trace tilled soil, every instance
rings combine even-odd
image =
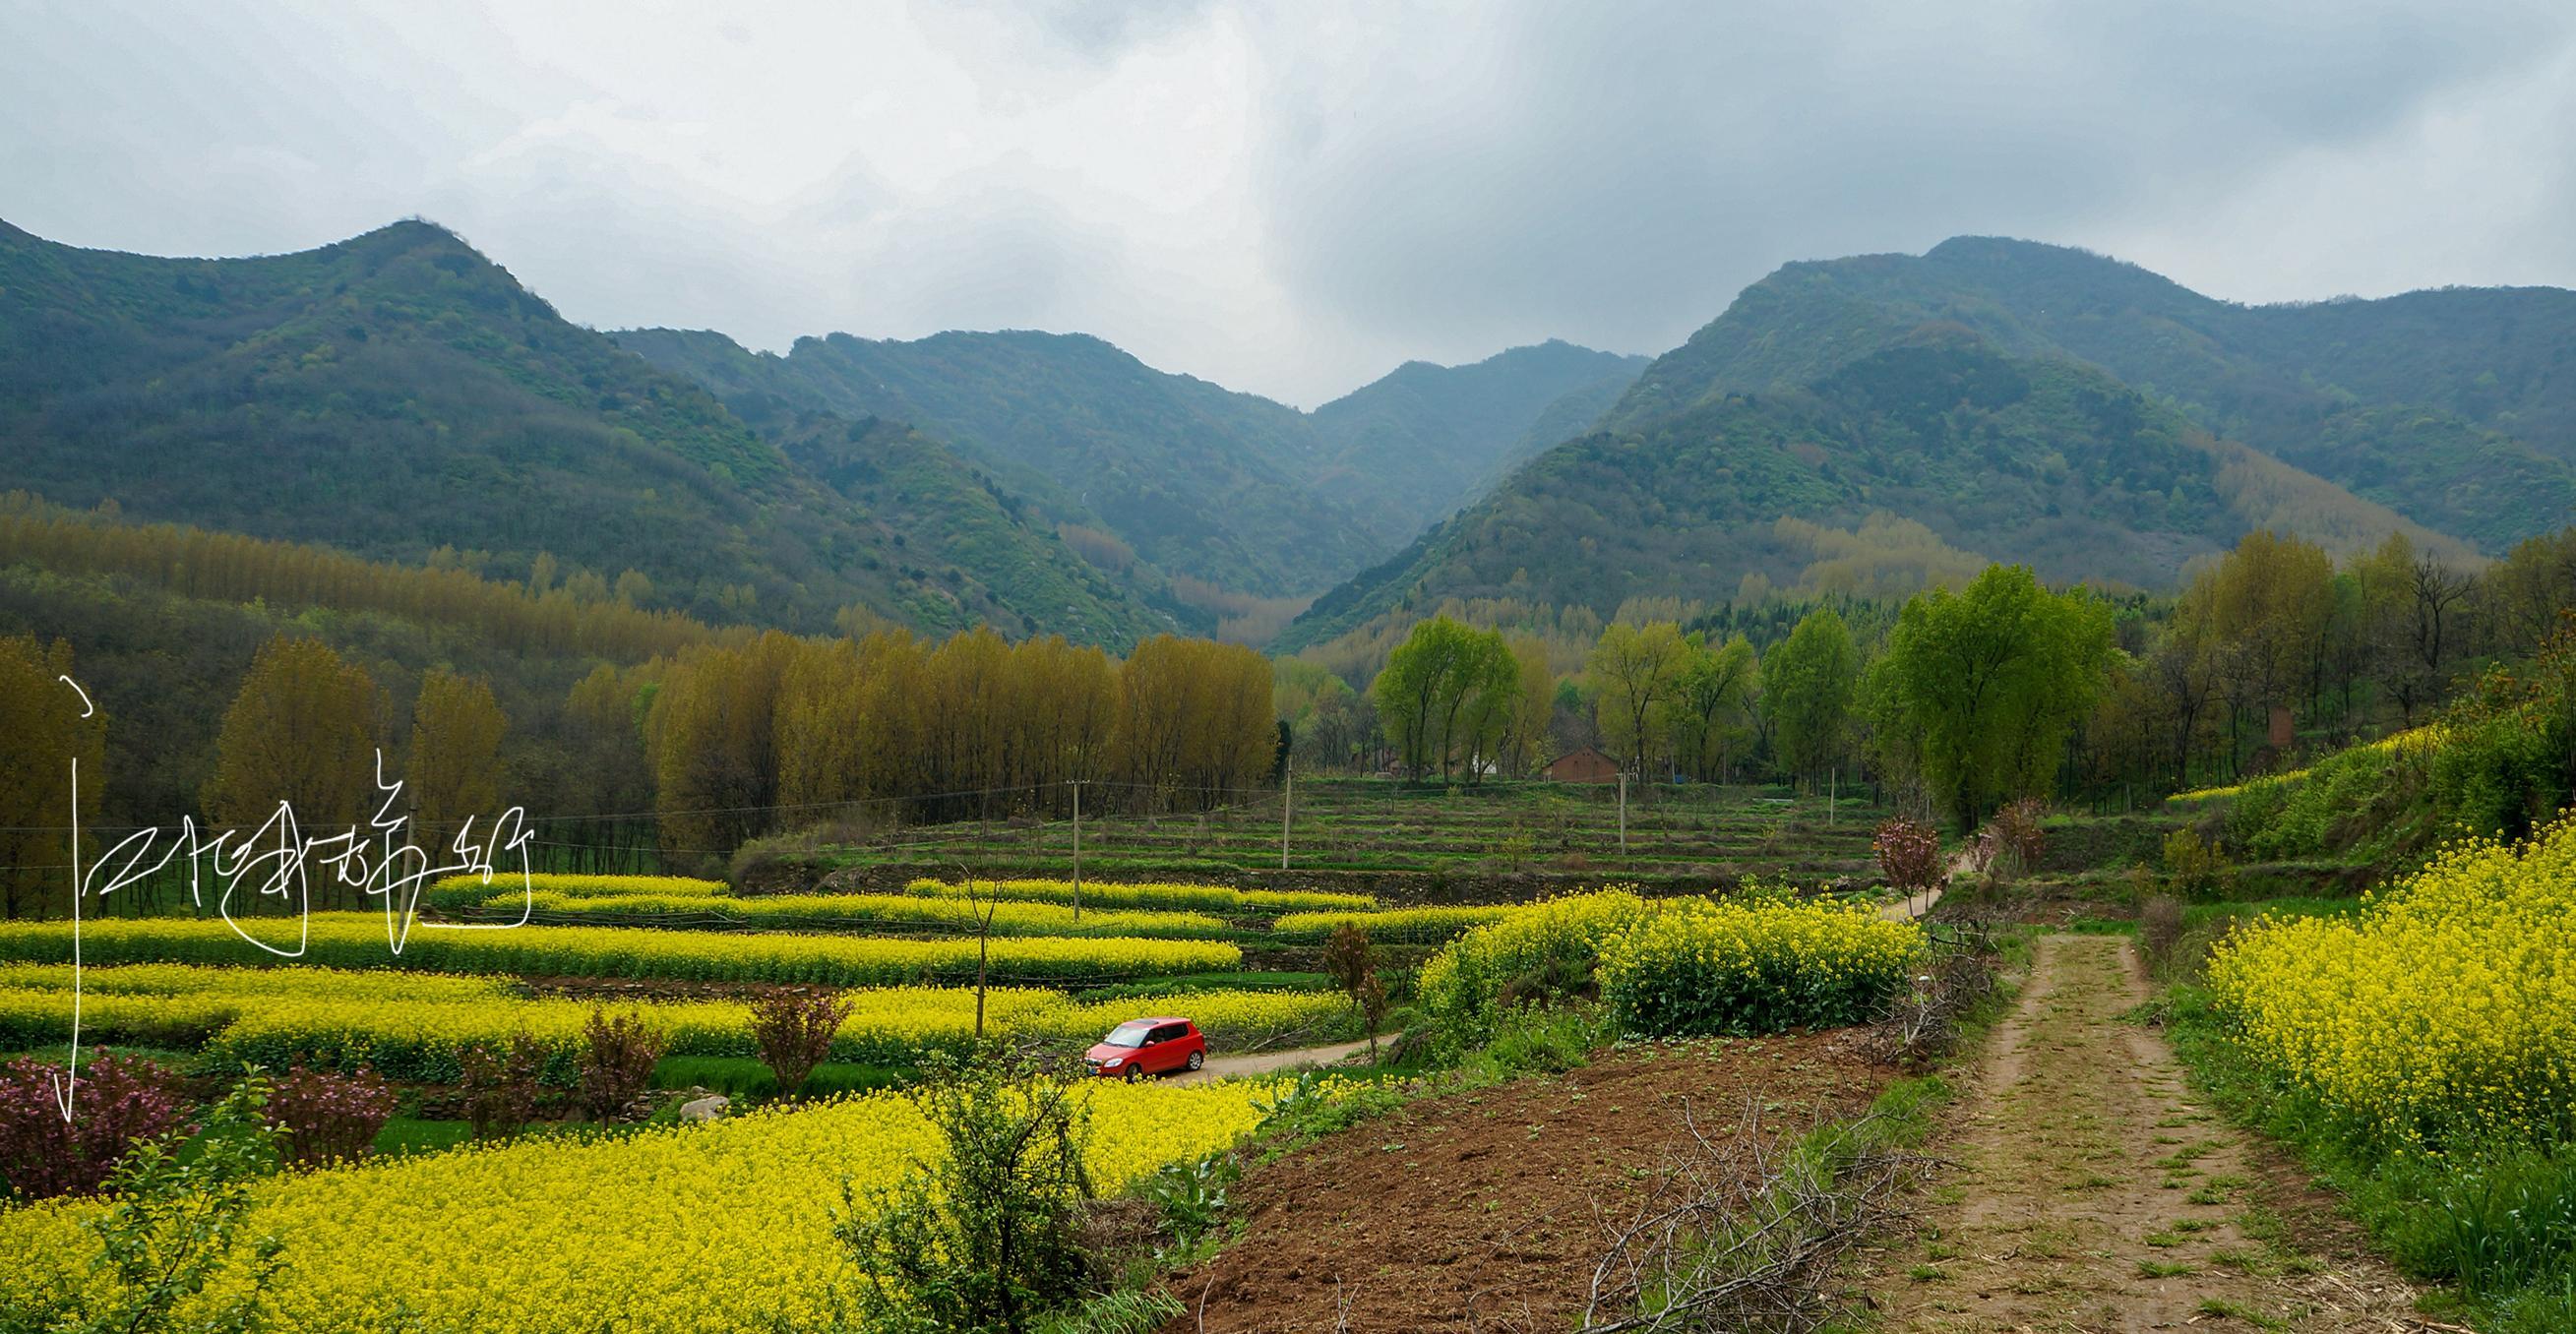
[[[2125,938],[2057,935],[2041,938],[2015,1011],[1996,1029],[1957,1123],[1934,1149],[1954,1166],[1931,1185],[1919,1237],[1887,1254],[1875,1283],[1887,1334],[2011,1331],[2105,1334],[2184,1329],[2336,1331],[2421,1329],[2407,1285],[2365,1254],[2282,1162],[2216,1116],[2188,1092],[2177,1060],[2158,1034],[2123,1017],[2148,995]]]
[[[1711,1139],[1730,1137],[1754,1110],[1764,1133],[1787,1139],[1818,1122],[1855,1116],[1888,1078],[1861,1055],[1857,1034],[1846,1032],[1663,1044],[1606,1051],[1574,1073],[1429,1098],[1247,1173],[1233,1201],[1248,1230],[1214,1262],[1171,1279],[1168,1289],[1189,1307],[1165,1332],[1565,1329],[1575,1322],[1604,1241],[1603,1222],[1630,1218],[1648,1180],[1690,1142],[1684,1107]]]

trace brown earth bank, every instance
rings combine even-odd
[[[1424,1099],[1248,1172],[1232,1195],[1246,1231],[1215,1260],[1169,1280],[1168,1290],[1189,1309],[1166,1326],[1166,1334],[1212,1331],[1356,1331],[1565,1329],[1578,1318],[1609,1220],[1628,1220],[1654,1174],[1692,1143],[1684,1109],[1713,1140],[1731,1138],[1755,1115],[1765,1137],[1792,1138],[1818,1123],[1857,1116],[1893,1073],[1866,1060],[1858,1031],[1649,1044],[1605,1050],[1581,1070]]]

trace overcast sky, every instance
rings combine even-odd
[[[2448,2],[1840,3],[1236,3],[656,4],[0,0],[0,218],[67,243],[158,253],[224,255],[303,249],[418,213],[453,228],[581,323],[713,327],[770,350],[827,330],[903,338],[961,326],[1091,331],[1158,365],[1311,407],[1412,357],[1452,363],[1553,336],[1621,351],[1664,351],[1784,260],[1927,247],[1952,233],[1999,233],[2085,246],[2139,262],[2215,295],[2258,301],[2454,284],[2576,282],[2576,5]]]

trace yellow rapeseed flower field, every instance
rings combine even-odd
[[[284,958],[246,942],[224,920],[100,918],[83,926],[85,957],[97,963],[177,962],[252,965],[298,962],[345,968],[395,968],[421,971],[808,983],[853,986],[973,981],[978,969],[978,943],[971,939],[890,939],[837,935],[530,925],[504,929],[442,929],[415,923],[396,954],[385,914],[367,912],[311,913],[301,958]],[[1007,937],[990,941],[989,979],[996,982],[1110,981],[1236,969],[1241,950],[1226,942],[1118,937]],[[0,961],[67,962],[72,955],[70,922],[0,922]],[[294,950],[304,935],[293,917],[242,922],[242,929],[277,949]]]
[[[759,926],[887,927],[895,929],[973,932],[989,906],[993,935],[1114,936],[1168,939],[1209,938],[1229,930],[1226,921],[1206,913],[1087,907],[1077,915],[1069,905],[1015,901],[977,905],[960,898],[919,895],[841,894],[771,895],[748,898],[648,895],[569,895],[546,891],[501,895],[481,905],[487,914],[515,914],[524,906],[548,924],[652,925],[738,922]]]
[[[217,1056],[281,1069],[296,1060],[348,1069],[367,1063],[393,1078],[444,1081],[457,1078],[459,1050],[528,1035],[553,1050],[550,1076],[569,1081],[593,1002],[522,996],[500,979],[304,968],[263,969],[138,965],[89,968],[82,979],[84,1031],[92,1042],[205,1048]],[[1299,1040],[1329,1041],[1357,1032],[1350,1004],[1336,992],[1206,990],[1092,1003],[1049,989],[991,988],[986,995],[987,1035],[1002,1040],[1086,1045],[1129,1017],[1173,1012],[1195,1019],[1218,1047]],[[851,1008],[833,1044],[833,1059],[902,1065],[930,1049],[961,1050],[973,1040],[975,999],[971,988],[862,988],[841,993]],[[64,965],[0,964],[0,1046],[25,1047],[62,1041],[70,1035],[72,971]],[[706,1000],[616,1004],[608,1009],[640,1017],[674,1055],[752,1056],[749,1006],[737,1001]]]
[[[1450,940],[1471,929],[1501,920],[1518,909],[1513,905],[1492,906],[1435,906],[1393,909],[1372,913],[1345,911],[1299,912],[1282,915],[1271,926],[1272,933],[1283,940],[1296,943],[1320,943],[1344,922],[1360,926],[1375,943],[1435,944]]]
[[[2247,1052],[2367,1136],[2395,1147],[2435,1149],[2496,1138],[2550,1140],[2576,1136],[2576,821],[2564,821],[2516,847],[2481,840],[2449,848],[2352,918],[2261,918],[2214,949],[2208,971],[2215,1004]]]
[[[1925,944],[1917,925],[1888,919],[1872,909],[1825,902],[1782,902],[1692,898],[1668,901],[1602,942],[1598,975],[1602,993],[1626,1032],[1650,1036],[1751,1034],[1862,1023],[1883,998],[1902,986]]]
[[[940,1152],[936,1132],[906,1096],[882,1093],[610,1138],[543,1138],[283,1176],[264,1185],[245,1232],[281,1237],[286,1267],[274,1286],[278,1330],[427,1328],[466,1334],[529,1334],[608,1329],[641,1333],[825,1328],[856,1274],[830,1235],[845,1179],[867,1192]],[[1090,1171],[1111,1192],[1159,1169],[1228,1146],[1258,1127],[1264,1083],[1230,1082],[1181,1088],[1096,1082],[1082,1090],[1091,1111]],[[79,1225],[95,1203],[55,1203],[0,1212],[0,1308],[18,1294],[79,1283],[96,1243]],[[241,1280],[218,1279],[218,1293]]]

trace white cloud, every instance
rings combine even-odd
[[[1780,261],[1926,246],[1955,231],[1997,232],[2104,248],[2225,296],[2271,299],[2451,282],[2576,282],[2570,28],[2556,9],[2519,5],[2136,3],[1931,6],[1900,0],[1805,5],[1245,3],[694,6],[590,3],[358,6],[35,4],[0,9],[0,217],[58,240],[171,254],[299,249],[419,212],[454,226],[576,320],[717,327],[765,348],[820,331],[911,337],[954,326],[1094,331],[1158,365],[1311,404],[1414,356],[1455,361],[1552,335],[1647,352],[1672,345]]]

